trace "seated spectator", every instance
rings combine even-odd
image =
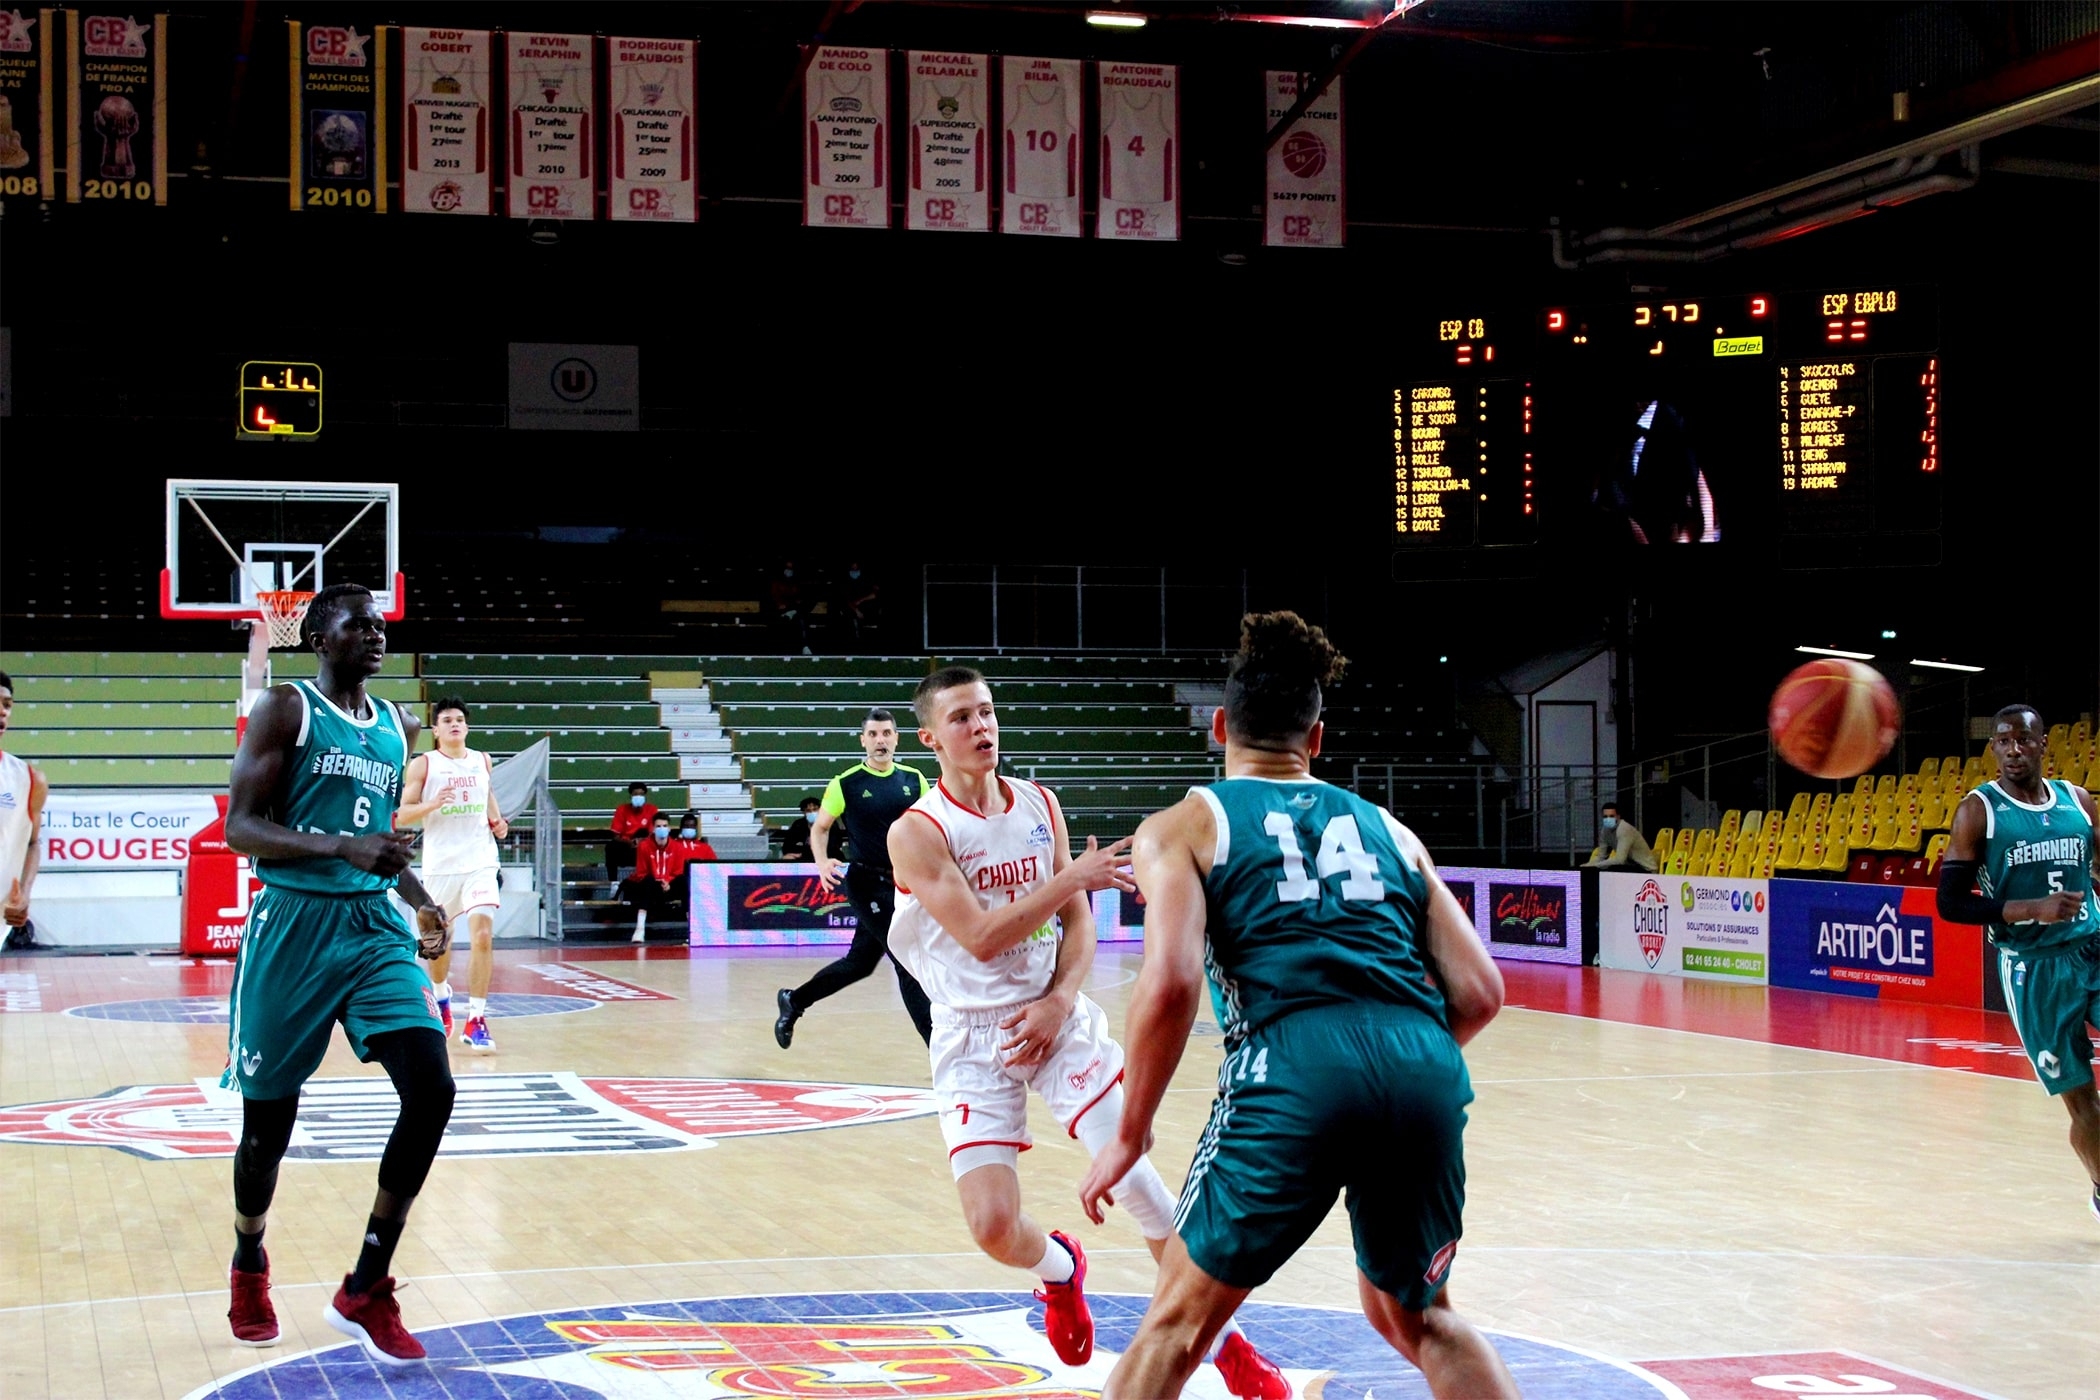
[[[685,865],[695,861],[713,862],[719,859],[712,847],[701,835],[701,822],[697,809],[688,808],[681,817],[671,843],[681,857],[680,872],[682,876]]]
[[[649,838],[637,845],[634,872],[619,884],[621,901],[637,911],[633,942],[645,942],[647,922],[658,913],[669,919],[683,919],[686,903],[685,868],[691,857],[679,848],[689,843],[674,841],[671,819],[659,813],[653,818]]]
[[[660,810],[649,800],[649,786],[642,781],[630,784],[630,796],[625,804],[616,809],[609,824],[614,838],[607,843],[605,851],[608,880],[616,883],[621,880],[621,872],[632,866],[636,859],[636,836],[647,833]]]
[[[821,799],[807,796],[800,804],[801,815],[786,828],[782,840],[781,859],[788,861],[807,861],[812,858],[811,841],[811,825],[821,807]]]
[[[859,562],[851,562],[839,582],[832,611],[835,627],[842,639],[855,644],[860,642],[864,633],[879,626],[881,610],[880,586]]]
[[[1658,862],[1648,842],[1639,830],[1621,817],[1616,803],[1608,802],[1601,807],[1602,840],[1581,868],[1588,869],[1639,870],[1652,873],[1658,869]]]
[[[810,655],[808,619],[801,583],[797,581],[795,563],[787,560],[768,585],[768,605],[783,651],[792,653],[798,647],[801,654]]]

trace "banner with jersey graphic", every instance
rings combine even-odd
[[[821,46],[815,49],[805,76],[805,224],[813,227],[888,228],[888,50]]]
[[[404,28],[402,48],[402,206],[405,211],[484,215],[492,212],[491,176],[492,36],[487,30]]]
[[[585,220],[594,219],[593,114],[596,109],[595,39],[589,35],[513,32],[505,34],[510,168],[506,188],[510,217]]]
[[[1341,79],[1337,77],[1267,151],[1264,244],[1270,247],[1342,248],[1345,240],[1344,179]],[[1273,129],[1299,101],[1301,74],[1274,70],[1267,72],[1266,129]]]
[[[695,143],[697,45],[691,40],[616,37],[609,39],[608,82],[611,115],[609,217],[615,221],[692,222],[697,218],[697,181]]]
[[[66,200],[165,205],[167,178],[166,79],[167,15],[154,13],[143,23],[133,16],[68,11],[66,21],[71,58]]]
[[[48,9],[29,11],[0,8],[0,197],[39,201],[53,198],[55,170],[55,117],[57,78],[53,67],[55,11]]]
[[[1081,61],[1007,56],[1002,57],[1004,197],[1000,224],[1001,232],[1079,238],[1083,231]]]
[[[1102,61],[1097,66],[1101,136],[1097,236],[1104,239],[1174,241],[1180,233],[1180,198],[1178,120],[1178,69],[1174,66]]]
[[[290,125],[291,155],[290,207],[294,210],[386,212],[388,200],[388,155],[385,117],[386,29],[288,21],[291,98]]]
[[[991,227],[988,170],[989,109],[989,67],[986,55],[912,51],[907,54],[909,109],[910,171],[907,203],[907,228],[915,230],[989,231]]]

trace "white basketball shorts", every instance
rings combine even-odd
[[[1049,1058],[1029,1069],[1011,1070],[999,1047],[1014,1036],[998,1024],[1022,1009],[1019,1005],[987,1010],[958,1011],[936,1004],[931,1009],[933,1028],[930,1046],[933,1088],[943,1102],[941,1124],[955,1178],[990,1162],[1017,1163],[1018,1152],[1033,1145],[1027,1122],[1027,1092],[1033,1087],[1068,1134],[1076,1135],[1076,1124],[1123,1078],[1123,1050],[1110,1036],[1106,1012],[1082,993],[1061,1029]]]
[[[470,872],[457,874],[422,874],[420,878],[432,901],[443,909],[448,919],[456,919],[469,912],[478,910],[491,913],[500,908],[501,900],[497,868],[492,866]]]

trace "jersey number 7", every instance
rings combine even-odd
[[[1354,901],[1379,901],[1385,898],[1385,885],[1378,875],[1377,857],[1365,849],[1355,817],[1346,813],[1332,818],[1324,828],[1315,865],[1318,878],[1308,878],[1294,822],[1288,813],[1273,810],[1264,819],[1264,831],[1276,839],[1284,869],[1284,878],[1275,883],[1279,902],[1301,902],[1318,898],[1321,881],[1338,874],[1344,876],[1339,888],[1342,899]]]

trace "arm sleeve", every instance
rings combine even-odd
[[[821,810],[835,819],[843,815],[846,809],[846,804],[840,777],[834,777],[828,784],[822,800]]]
[[[2004,901],[1987,897],[1974,892],[1978,862],[1949,860],[1940,863],[1937,893],[1937,914],[1950,922],[1979,925],[2003,923]]]

